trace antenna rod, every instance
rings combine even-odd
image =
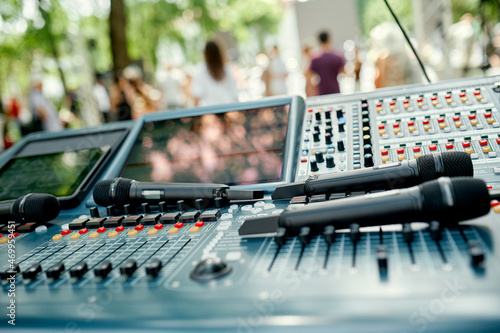
[[[426,79],[428,83],[431,83],[431,81],[420,58],[418,54],[410,40],[405,30],[399,21],[397,17],[393,11],[387,0],[384,0],[384,1],[393,17],[398,25],[403,34],[418,62]]]

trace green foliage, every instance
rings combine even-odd
[[[389,10],[383,0],[357,0],[358,4],[358,8],[361,25],[361,29],[364,37],[369,37],[370,31],[376,26],[384,22],[394,22],[394,20],[389,11]],[[413,28],[412,5],[412,0],[389,0],[388,2],[402,24],[407,30],[411,30]]]

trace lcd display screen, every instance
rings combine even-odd
[[[109,149],[109,146],[103,147],[52,153],[33,156],[18,157],[10,159],[0,170],[0,200],[16,199],[28,193],[44,193],[51,194],[57,197],[65,197],[73,195],[91,172],[99,163]]]
[[[237,185],[276,182],[281,180],[290,104],[277,106],[228,112],[150,122],[145,123],[136,141],[122,172],[123,177],[145,182],[222,183],[229,185]]]

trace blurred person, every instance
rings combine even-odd
[[[120,121],[131,120],[132,118],[132,110],[130,102],[131,88],[129,83],[123,76],[122,72],[119,72],[115,77],[115,82],[110,91],[110,115],[112,120]]]
[[[59,118],[59,114],[55,107],[45,96],[42,92],[43,85],[41,79],[35,77],[32,81],[32,89],[29,97],[32,115],[32,127],[31,131],[59,131],[63,130],[63,126]]]
[[[337,79],[338,75],[344,72],[345,59],[341,54],[332,50],[332,42],[329,35],[325,30],[318,35],[318,37],[320,44],[320,54],[314,57],[311,62],[310,71],[317,74],[319,77],[318,91],[319,95],[331,94],[340,92],[339,84]]]
[[[457,70],[456,77],[462,77],[466,75],[468,71],[474,46],[475,29],[474,28],[474,18],[472,14],[467,13],[462,16],[458,22],[450,26],[448,30],[447,35],[450,45],[450,63],[453,69]]]
[[[307,97],[318,96],[318,87],[319,77],[314,72],[310,71],[310,67],[313,56],[312,55],[312,49],[313,49],[311,45],[307,43],[303,46],[302,53],[303,57],[302,58],[303,63],[302,64],[303,74],[305,78],[305,91]]]
[[[261,78],[266,87],[265,96],[287,95],[287,85],[286,80],[288,76],[288,72],[285,63],[281,57],[278,47],[275,45],[272,49],[269,54],[269,63],[267,67],[264,71]]]
[[[185,98],[184,93],[182,89],[182,83],[185,79],[185,75],[182,70],[171,65],[167,64],[165,67],[166,73],[166,77],[162,80],[161,85],[161,93],[162,97],[161,106],[161,110],[167,110],[178,109],[182,107],[184,103]]]
[[[195,99],[197,106],[204,106],[231,103],[238,101],[238,89],[236,81],[233,75],[230,68],[227,64],[227,58],[221,46],[214,41],[207,41],[204,51],[204,63],[199,65],[196,75],[193,78],[191,86],[191,92]]]
[[[93,96],[97,103],[98,110],[102,113],[105,124],[110,121],[110,111],[111,107],[110,98],[105,84],[103,75],[99,73],[96,73],[95,78],[95,82],[93,88]]]
[[[383,23],[371,29],[370,36],[371,41],[375,49],[374,53],[375,57],[375,76],[374,80],[376,88],[404,85],[413,82],[413,65],[408,55],[404,38],[395,23]]]
[[[135,65],[130,65],[123,70],[123,75],[127,81],[125,89],[125,93],[128,94],[128,101],[130,102],[132,119],[138,119],[141,115],[158,111],[158,105],[161,93],[143,81],[143,74],[141,69]]]

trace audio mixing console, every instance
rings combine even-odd
[[[56,219],[44,225],[31,220],[15,224],[15,247],[9,246],[7,221],[0,223],[0,276],[2,280],[0,325],[2,332],[17,330],[59,332],[150,330],[193,332],[307,332],[312,331],[365,332],[497,332],[500,328],[500,203],[492,200],[488,215],[446,228],[438,222],[330,230],[320,235],[301,233],[296,236],[275,233],[240,235],[240,227],[250,218],[279,214],[289,206],[302,206],[366,194],[357,192],[300,196],[285,200],[271,200],[271,192],[279,185],[307,180],[311,175],[333,174],[417,158],[432,152],[465,151],[472,159],[475,177],[482,179],[493,189],[500,188],[500,77],[484,77],[424,85],[407,86],[349,95],[329,95],[304,100],[299,97],[270,98],[259,101],[146,115],[136,122],[109,124],[99,128],[29,136],[0,157],[2,200],[15,199],[29,192],[51,193],[61,198],[62,211]],[[220,200],[155,200],[153,192],[143,193],[144,201],[122,206],[98,206],[90,190],[98,180],[127,177],[142,182],[225,183],[233,189],[265,190],[265,198],[224,202]],[[18,273],[13,280],[8,259],[14,253]]]

